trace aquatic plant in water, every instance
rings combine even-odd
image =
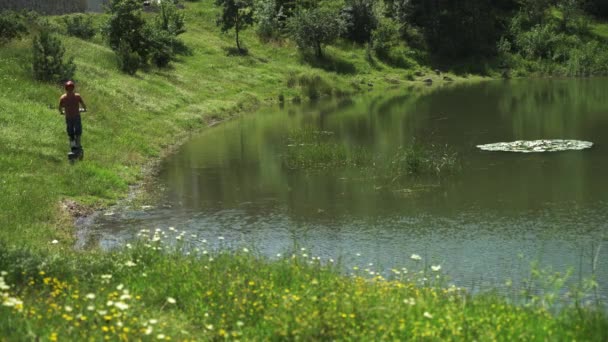
[[[482,150],[489,151],[495,151],[518,152],[524,153],[541,152],[550,152],[572,150],[581,150],[593,147],[593,142],[574,140],[568,140],[558,139],[548,140],[542,139],[544,140],[519,140],[511,142],[503,142],[480,145],[476,146]]]
[[[429,175],[439,177],[452,173],[457,170],[459,165],[457,155],[446,146],[412,144],[408,146],[399,147],[394,151],[382,154],[375,154],[370,149],[359,146],[350,146],[336,142],[334,132],[317,131],[310,129],[291,131],[287,139],[286,149],[282,157],[283,166],[290,170],[314,170],[341,169],[349,168],[358,170],[365,173],[369,177],[376,179],[388,179],[390,183],[412,176]]]

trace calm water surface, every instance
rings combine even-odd
[[[532,259],[556,271],[574,270],[573,280],[596,273],[601,289],[608,283],[608,178],[608,79],[587,80],[532,80],[505,82],[499,81],[443,88],[421,94],[409,89],[381,96],[321,104],[309,107],[265,110],[207,130],[187,143],[164,163],[158,181],[164,190],[162,203],[150,208],[127,208],[103,217],[87,230],[85,243],[110,247],[133,240],[138,230],[173,227],[195,233],[213,243],[222,235],[224,243],[231,246],[253,246],[261,253],[272,256],[294,247],[306,247],[309,254],[329,258],[341,257],[346,266],[374,264],[373,268],[411,267],[410,254],[419,253],[427,264],[440,264],[457,285],[470,287],[499,286],[509,279],[518,280],[528,276]],[[282,166],[281,159],[287,148],[286,138],[289,132],[302,128],[333,132],[335,140],[351,148],[364,147],[379,155],[416,141],[424,144],[447,145],[458,154],[463,169],[455,175],[444,179],[416,179],[397,188],[385,188],[373,179],[348,170],[290,171]],[[522,154],[479,151],[475,145],[521,139],[575,139],[591,141],[596,145],[591,150],[532,154]]]

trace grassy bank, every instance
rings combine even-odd
[[[497,295],[469,295],[457,288],[448,286],[441,273],[440,265],[429,265],[416,254],[406,267],[380,272],[367,264],[351,268],[347,277],[337,261],[319,259],[303,248],[269,261],[242,247],[231,253],[214,250],[215,241],[206,242],[201,238],[170,228],[165,231],[143,231],[141,241],[115,252],[83,254],[76,259],[58,247],[54,256],[35,256],[23,248],[12,250],[0,249],[0,269],[11,269],[0,277],[1,293],[10,306],[0,306],[0,330],[4,339],[11,340],[196,340],[390,340],[585,340],[604,341],[608,336],[608,321],[603,311],[593,311],[594,305],[582,304],[576,290],[570,297],[572,305],[555,310],[560,290],[550,289],[563,280],[559,277],[531,278],[547,285],[546,292],[535,294],[522,292],[515,295],[526,305],[516,305],[505,297]],[[200,248],[192,249],[193,241]]]
[[[515,306],[499,296],[475,297],[441,287],[443,283],[423,284],[399,270],[390,281],[360,269],[354,277],[345,277],[338,266],[312,259],[300,250],[298,256],[269,261],[246,252],[234,254],[203,250],[187,255],[178,251],[159,250],[160,241],[152,241],[111,253],[73,251],[73,214],[84,214],[122,199],[144,176],[142,169],[188,135],[211,124],[283,99],[295,101],[359,93],[371,89],[380,90],[430,78],[440,84],[442,77],[421,66],[418,70],[405,70],[366,60],[365,48],[348,45],[327,48],[325,60],[309,63],[302,60],[290,42],[261,44],[251,30],[241,36],[250,54],[243,56],[228,56],[234,37],[220,34],[215,24],[216,9],[207,1],[187,4],[186,21],[188,30],[182,37],[193,53],[182,57],[166,70],[151,68],[132,77],[118,72],[114,54],[98,36],[90,42],[61,35],[69,56],[75,56],[77,90],[82,94],[90,110],[84,117],[85,162],[69,165],[66,160],[68,145],[63,119],[55,110],[61,87],[33,81],[31,69],[31,35],[0,46],[0,218],[0,291],[3,303],[0,307],[0,340],[123,340],[168,338],[206,340],[223,338],[249,340],[288,339],[483,339],[606,339],[606,318],[591,307],[579,305],[555,315],[539,301],[530,301],[530,306]],[[434,276],[433,271],[413,262],[413,271]]]

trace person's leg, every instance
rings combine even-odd
[[[74,132],[76,147],[81,148],[81,143],[80,139],[82,134],[82,126],[81,119],[82,118],[78,117],[74,119]]]
[[[74,127],[74,123],[73,119],[70,119],[66,118],[66,130],[69,137],[70,145],[70,147],[75,147],[76,145],[76,140]]]

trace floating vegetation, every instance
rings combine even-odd
[[[410,176],[442,176],[450,174],[459,169],[458,155],[446,146],[424,145],[414,143],[409,146],[400,147],[390,153],[382,154],[376,154],[364,147],[353,147],[336,141],[335,136],[333,132],[305,129],[291,132],[287,140],[286,149],[282,161],[284,167],[290,170],[322,170],[345,169],[357,170],[365,174],[366,178],[385,179],[391,184]]]
[[[481,145],[476,146],[482,150],[489,151],[495,151],[518,152],[524,153],[541,152],[551,152],[573,150],[581,150],[593,147],[593,142],[574,140],[569,140],[555,139],[553,140],[521,140],[510,142],[503,142]]]

